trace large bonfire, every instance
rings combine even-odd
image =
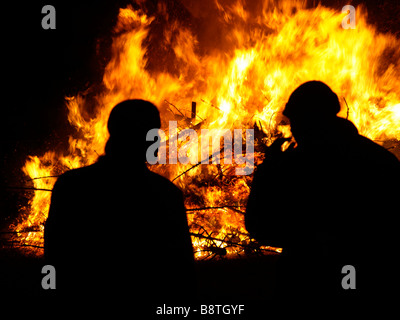
[[[270,145],[278,136],[291,137],[290,128],[281,113],[291,92],[304,81],[320,80],[328,84],[339,96],[342,107],[339,115],[352,121],[362,135],[381,143],[400,140],[400,41],[391,35],[378,33],[374,26],[368,25],[362,8],[357,8],[355,29],[341,28],[345,13],[321,6],[307,9],[302,1],[279,1],[265,0],[249,7],[240,0],[227,2],[215,0],[213,14],[204,13],[193,7],[192,15],[200,22],[195,25],[170,16],[165,6],[159,4],[157,16],[163,16],[164,22],[157,37],[149,31],[158,19],[130,6],[120,9],[117,22],[113,31],[112,56],[104,72],[102,87],[93,95],[84,93],[66,97],[66,105],[69,111],[68,120],[76,130],[69,138],[69,148],[61,152],[52,151],[28,157],[22,171],[31,178],[35,191],[31,195],[28,207],[21,208],[20,221],[12,226],[19,244],[42,254],[44,224],[48,213],[52,188],[57,176],[70,169],[92,164],[103,153],[108,136],[106,125],[110,111],[118,103],[126,99],[137,98],[150,100],[160,108],[166,140],[170,139],[168,127],[170,121],[177,121],[177,132],[190,127],[200,135],[202,129],[233,130],[238,129],[255,129],[255,165],[262,161],[264,156],[262,145]],[[167,177],[184,191],[196,259],[218,256],[236,256],[248,252],[262,252],[267,247],[256,247],[244,228],[244,213],[252,176],[235,176],[235,164],[207,164],[193,165],[196,161],[186,164],[151,164],[150,169]],[[153,65],[157,54],[160,62],[159,66]]]

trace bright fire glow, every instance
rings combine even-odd
[[[360,133],[376,141],[400,140],[400,71],[398,67],[400,56],[400,41],[391,35],[378,33],[374,27],[367,24],[362,8],[357,8],[356,29],[343,30],[340,23],[346,14],[320,6],[306,10],[301,1],[278,1],[266,0],[255,9],[249,9],[238,0],[234,4],[224,5],[215,0],[215,10],[208,24],[216,33],[223,32],[223,42],[207,37],[207,31],[198,30],[170,17],[165,19],[163,42],[151,47],[168,48],[168,65],[160,65],[158,71],[148,67],[154,53],[147,49],[149,27],[155,19],[129,7],[120,10],[112,45],[112,57],[104,71],[103,88],[93,97],[87,97],[84,93],[65,99],[69,114],[68,119],[77,132],[69,138],[69,149],[61,153],[51,151],[39,156],[29,156],[23,170],[32,180],[33,186],[38,189],[51,189],[56,178],[34,179],[58,175],[69,169],[91,164],[103,153],[108,136],[106,125],[111,108],[127,98],[147,99],[159,106],[165,131],[168,135],[167,121],[178,121],[178,128],[198,127],[209,129],[237,129],[254,128],[255,123],[267,136],[265,143],[269,144],[280,134],[286,137],[290,136],[290,128],[283,123],[282,111],[291,92],[304,81],[320,80],[326,83],[338,94],[342,107],[339,115],[353,121]],[[250,189],[251,176],[234,176],[234,165],[210,165],[197,166],[173,181],[184,191],[191,232],[216,239],[212,250],[208,239],[192,237],[197,259],[208,257],[217,248],[229,257],[244,253],[243,246],[230,246],[231,243],[248,244],[249,237],[245,229],[243,212]],[[20,234],[19,239],[24,245],[43,246],[43,224],[48,212],[51,192],[37,190],[31,197],[28,208],[21,209],[21,221],[13,227],[15,231],[34,231]],[[154,170],[172,180],[193,165],[167,165],[150,166]],[[191,118],[191,101],[197,102],[196,118]],[[98,106],[92,114],[87,113],[89,103]],[[257,164],[263,160],[256,147],[255,158]],[[165,9],[160,5],[158,15],[162,15]],[[197,15],[203,20],[207,13]],[[203,208],[198,211],[190,210],[194,208]]]

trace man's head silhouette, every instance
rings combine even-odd
[[[309,81],[299,86],[291,95],[287,103],[283,112],[284,115],[289,118],[291,125],[291,130],[297,142],[300,144],[307,141],[315,140],[319,133],[320,134],[337,118],[336,116],[340,109],[340,105],[338,97],[325,83],[318,81]]]
[[[160,128],[161,124],[159,111],[155,105],[148,101],[137,99],[124,101],[116,105],[111,111],[108,122],[108,129],[110,136],[106,146],[106,155],[123,160],[129,160],[120,158],[130,158],[129,161],[144,161],[147,148],[152,142],[146,142],[146,136],[148,131],[154,128]]]

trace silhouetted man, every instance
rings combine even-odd
[[[158,110],[152,103],[141,100],[127,100],[115,106],[110,115],[108,125],[110,136],[105,149],[105,156],[100,157],[96,163],[87,167],[69,171],[58,178],[53,190],[49,214],[45,227],[45,256],[49,264],[55,265],[56,271],[57,294],[68,293],[73,300],[76,296],[90,300],[93,295],[108,302],[149,303],[182,302],[183,298],[191,299],[190,289],[194,287],[194,256],[187,221],[182,192],[168,180],[148,170],[145,161],[147,147],[155,142],[146,142],[146,134],[151,129],[160,127],[160,118]],[[144,308],[134,312],[144,312]]]
[[[279,147],[282,141],[269,149],[264,162],[257,168],[248,201],[245,220],[247,229],[253,237],[266,244],[284,248],[278,268],[277,300],[283,303],[301,302],[303,306],[315,309],[319,302],[336,303],[340,301],[352,302],[374,300],[389,292],[395,277],[394,267],[397,263],[398,242],[395,201],[399,194],[399,162],[395,156],[377,144],[358,134],[356,127],[349,121],[335,115],[341,110],[337,95],[323,82],[311,81],[300,85],[291,95],[283,113],[290,121],[292,133],[298,146],[282,153]],[[356,269],[355,289],[345,289],[351,281],[350,277],[343,279],[349,272],[341,273],[344,265],[352,265]]]

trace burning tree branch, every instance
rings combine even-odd
[[[225,206],[214,206],[208,207],[192,208],[186,209],[187,212],[196,211],[208,210],[215,209],[221,209],[228,208],[232,210],[241,214],[244,214],[244,212],[237,209],[235,208],[239,208],[244,206],[236,205],[227,205]]]
[[[26,181],[38,180],[43,179],[53,178],[57,178],[61,175],[51,175],[49,176],[37,177],[26,179]]]
[[[52,192],[52,189],[39,188],[31,187],[5,187],[5,189],[18,190],[26,190],[41,191],[45,191]]]
[[[235,248],[234,253],[239,256],[244,253],[247,255],[263,255],[268,252],[275,252],[271,248],[262,246],[252,239],[247,234],[244,240],[241,240],[237,232],[228,233],[224,234],[224,238],[220,239],[215,237],[211,234],[206,231],[203,226],[199,226],[200,233],[189,233],[194,237],[205,240],[205,242],[202,246],[200,252],[210,252],[210,254],[202,259],[203,260],[210,259],[208,258],[214,259],[215,257],[222,258],[226,256],[229,248]]]
[[[204,162],[205,159],[202,160],[198,162],[194,165],[180,174],[172,180],[172,182],[176,180],[180,177],[182,176],[191,170],[195,168]],[[213,157],[221,154],[221,151],[223,151],[223,148],[220,149],[220,150],[214,153],[208,157],[208,161],[212,160]]]

